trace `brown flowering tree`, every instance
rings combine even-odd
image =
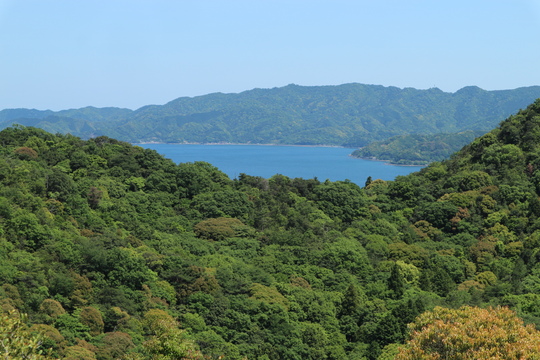
[[[428,360],[445,359],[449,360],[516,359],[540,360],[540,333],[531,325],[525,326],[515,313],[507,308],[501,307],[484,309],[473,307],[465,306],[459,309],[450,309],[438,307],[419,316],[414,323],[410,324],[410,341],[401,348],[395,360]]]

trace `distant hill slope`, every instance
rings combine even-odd
[[[91,138],[105,134],[104,128],[111,126],[128,117],[133,112],[132,110],[112,107],[102,108],[89,107],[64,110],[56,112],[50,110],[22,109],[7,109],[0,111],[0,130],[16,124],[37,127],[52,133],[72,134],[80,136],[84,138]]]
[[[373,142],[362,148],[354,151],[351,155],[358,158],[382,160],[401,165],[423,165],[435,161],[441,161],[446,159],[479,136],[483,135],[486,131],[478,131],[469,130],[458,133],[425,135],[414,134],[396,136],[386,140]]]
[[[111,108],[101,109],[87,108],[55,112],[20,109],[0,111],[0,129],[15,123],[40,127],[52,132],[70,133],[85,138],[101,135],[105,135],[131,142],[191,142],[272,143],[276,144],[335,145],[358,147],[397,135],[451,133],[469,130],[488,131],[506,117],[540,97],[540,86],[519,88],[514,90],[488,91],[475,87],[466,87],[454,93],[447,93],[435,88],[424,90],[358,84],[354,83],[335,86],[319,86],[309,87],[294,85],[270,89],[255,89],[236,94],[217,93],[191,98],[179,98],[164,105],[145,106],[135,111]]]

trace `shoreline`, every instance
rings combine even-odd
[[[254,146],[280,146],[287,147],[285,146],[292,147],[313,147],[336,148],[352,149],[356,150],[360,148],[350,147],[335,145],[310,145],[288,144],[277,144],[269,143],[265,144],[257,143],[235,143],[221,142],[209,143],[189,142],[175,143],[155,142],[149,141],[151,142],[145,142],[131,143],[134,145],[146,145],[150,144],[155,145],[208,145],[212,146],[217,145],[225,145]]]
[[[429,163],[425,164],[403,164],[393,163],[392,160],[384,160],[371,157],[365,157],[367,158],[354,156],[351,154],[347,155],[349,156],[356,159],[371,161],[377,161],[386,163],[387,165],[398,166],[420,167],[424,167],[429,165]]]

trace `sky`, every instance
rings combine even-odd
[[[29,108],[58,110],[88,106],[103,107],[111,106],[135,109],[150,104],[163,104],[179,97],[192,97],[216,92],[236,93],[255,88],[271,88],[294,84],[309,86],[357,83],[425,89],[435,87],[447,92],[454,92],[465,86],[475,85],[487,90],[501,90],[540,84],[540,0],[213,0],[0,0],[0,108]]]

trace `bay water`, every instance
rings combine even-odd
[[[280,174],[293,178],[299,177],[309,179],[316,177],[321,181],[328,179],[332,181],[345,180],[347,179],[363,187],[369,175],[373,179],[394,180],[397,175],[406,175],[412,172],[420,170],[422,166],[404,166],[390,165],[384,162],[359,159],[348,156],[355,149],[335,147],[285,146],[261,145],[203,145],[181,144],[136,144],[142,147],[156,150],[160,154],[172,160],[176,163],[202,161],[210,163],[225,173],[232,179],[237,178],[241,173],[268,178],[276,174]]]

